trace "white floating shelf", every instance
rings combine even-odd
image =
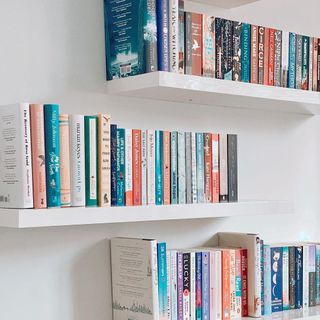
[[[239,7],[248,4],[260,1],[261,0],[194,0],[192,1],[203,3],[220,7],[229,9]]]
[[[320,114],[320,92],[307,91],[277,87],[223,80],[202,77],[189,75],[183,75],[167,72],[155,72],[146,74],[114,80],[107,82],[107,92],[110,94],[132,97],[178,102],[237,108],[248,108],[260,110],[272,110],[282,112],[290,112],[302,114]]]
[[[232,203],[203,204],[156,206],[117,207],[105,208],[77,208],[37,209],[0,209],[0,227],[26,228],[77,225],[83,225],[104,224],[134,222],[151,221],[159,221],[189,219],[196,219],[225,217],[246,216],[250,215],[289,214],[293,214],[293,203],[285,201],[242,201],[244,202]]]

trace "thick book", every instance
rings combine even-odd
[[[29,103],[22,103],[13,105],[1,106],[0,113],[2,127],[1,128],[3,136],[5,134],[0,145],[0,155],[2,163],[0,181],[0,206],[6,208],[33,208],[33,182],[31,140]]]
[[[184,74],[185,72],[185,26],[184,19],[185,21],[184,8],[184,0],[179,0],[178,4],[179,4],[178,22],[179,26],[178,25],[179,31],[179,38],[178,43],[179,49],[178,64],[179,62],[178,69],[178,70],[180,74]]]
[[[158,288],[159,310],[159,320],[167,320],[168,301],[167,300],[167,265],[166,256],[167,258],[166,251],[166,243],[158,243],[157,245],[158,259]]]
[[[206,251],[203,251],[202,254],[202,320],[210,320],[210,252]]]
[[[111,238],[111,255],[112,277],[112,297],[113,319],[116,320],[130,319],[143,320],[159,320],[158,277],[158,269],[157,244],[156,240],[125,238]],[[139,298],[137,302],[137,295]]]
[[[289,296],[289,247],[285,246],[283,248],[283,258],[282,262],[283,276],[282,278],[283,280],[282,297],[283,311],[289,310],[290,309]]]
[[[281,85],[281,73],[282,45],[282,31],[280,30],[275,30],[275,41],[274,68],[274,85],[280,87]]]
[[[233,63],[233,21],[229,20],[225,20],[223,34],[223,42],[222,40],[223,47],[222,45],[223,58],[222,69],[223,79],[228,80],[232,80],[233,75],[232,77],[233,71],[232,73]]]
[[[242,81],[242,67],[241,60],[242,52],[241,48],[242,36],[242,23],[234,20],[233,25],[233,59],[232,76],[232,80],[237,81]]]
[[[259,76],[258,67],[258,59],[259,53],[258,46],[259,48],[258,31],[258,26],[254,25],[251,25],[251,61],[250,78],[250,82],[256,84],[258,83],[258,74]]]
[[[117,128],[117,206],[124,206],[125,204],[125,129],[121,128]]]
[[[230,251],[228,250],[222,250],[222,318],[223,320],[227,320],[231,319],[230,304]]]
[[[271,277],[272,281],[271,285],[272,293],[272,312],[279,312],[283,310],[283,306],[282,301],[283,294],[282,290],[283,282],[282,268],[283,264],[283,248],[281,247],[271,247],[271,262],[272,266],[271,271]]]
[[[190,318],[191,300],[191,296],[190,292],[191,286],[191,274],[190,276],[191,270],[191,261],[190,252],[183,252],[183,319],[188,319]]]
[[[170,72],[178,73],[179,71],[179,40],[180,42],[179,35],[179,0],[168,0],[169,4],[169,24],[170,28],[169,32],[170,56]]]
[[[248,315],[248,258],[247,249],[241,249],[241,288],[242,296],[241,294],[242,317],[247,317]]]
[[[116,207],[117,203],[117,125],[113,124],[111,124],[110,129],[111,153],[111,161],[110,165],[111,169],[111,205]]]
[[[296,55],[297,49],[296,51],[297,35],[294,33],[289,32],[289,53],[288,76],[288,87],[291,88],[295,88],[296,86]]]
[[[211,133],[204,133],[204,186],[205,202],[209,203],[212,202],[212,137]]]
[[[258,83],[260,84],[264,84],[264,65],[265,45],[265,27],[259,26],[258,29]]]
[[[301,71],[301,89],[304,90],[308,90],[309,88],[309,59],[310,41],[310,37],[304,36],[302,36],[302,62],[301,66],[302,70]]]
[[[303,306],[303,250],[302,246],[298,246],[296,247],[295,248],[295,267],[296,271],[295,276],[295,283],[296,287],[295,296],[295,309],[301,309]]]
[[[139,129],[133,129],[132,132],[132,168],[133,190],[133,205],[141,205],[142,203],[141,186],[141,130]]]
[[[85,148],[84,117],[83,115],[70,115],[69,119],[70,123],[70,156],[71,178],[71,206],[76,207],[81,206],[85,206]]]
[[[185,45],[185,49],[184,66],[185,74],[193,75],[192,74],[192,45],[193,47],[192,38],[192,13],[190,12],[185,12],[184,15],[184,25]]]
[[[197,195],[198,203],[204,203],[205,201],[204,186],[204,140],[203,133],[196,133],[196,156],[197,176],[197,183],[198,191]]]
[[[43,105],[39,104],[30,104],[30,117],[31,139],[32,159],[33,193],[33,200],[34,208],[39,209],[47,207],[46,190],[46,173],[45,150],[44,120]]]
[[[232,134],[228,134],[227,137],[228,151],[227,153],[228,159],[227,163],[228,169],[227,168],[228,174],[228,201],[231,202],[237,202],[238,200],[238,174],[237,153],[237,135]]]
[[[268,59],[269,57],[268,66],[268,70],[267,74],[268,78],[268,85],[273,86],[276,84],[274,83],[275,77],[275,56],[276,36],[276,30],[272,28],[270,28],[269,31],[269,48]],[[279,45],[278,45],[279,47],[281,46]]]
[[[147,204],[147,131],[142,129],[141,134],[141,202],[142,206]]]
[[[289,250],[289,308],[291,309],[295,309],[295,302],[296,296],[295,298],[296,292],[296,285],[295,281],[296,277],[296,264],[295,251],[296,251],[295,247],[291,246],[290,246],[288,250]]]
[[[251,55],[251,25],[247,23],[242,23],[241,45],[241,78],[242,82],[246,82],[249,83],[250,81]]]
[[[212,202],[215,203],[219,202],[220,192],[220,182],[219,161],[219,134],[212,134]]]
[[[183,132],[178,132],[178,203],[181,204],[185,204],[186,202],[186,174],[185,153],[185,136]]]
[[[170,157],[171,159],[170,150],[170,132],[168,131],[163,131],[163,204],[166,205],[170,205],[171,201],[170,196],[171,198],[170,192],[171,194],[170,177],[171,173],[170,166]]]
[[[170,139],[170,146],[171,164],[170,162],[171,168],[171,204],[177,204],[178,202],[178,133],[176,132],[171,132]]]
[[[271,302],[272,298],[271,281],[271,250],[269,245],[264,245],[263,252],[264,257],[263,262],[264,260],[264,315],[266,316],[270,316],[272,312]]]
[[[215,78],[215,63],[216,55],[215,32],[215,17],[209,15],[203,14],[202,19],[202,35],[203,41],[202,64],[202,74],[204,77],[208,77]]]
[[[111,154],[110,135],[110,125],[111,117],[107,114],[99,114],[98,117],[98,178],[98,204],[100,207],[107,206],[111,206],[111,192],[110,188],[111,182],[111,175],[110,158]]]
[[[148,130],[147,133],[147,202],[150,206],[150,204],[155,204],[155,130]]]
[[[85,128],[85,177],[86,185],[86,206],[97,206],[98,202],[98,184],[97,155],[97,116],[84,116]]]
[[[263,70],[263,84],[265,85],[269,85],[269,68],[271,60],[269,59],[270,53],[270,42],[271,28],[269,28],[265,27],[264,32],[264,50],[263,65],[264,63]]]
[[[303,43],[302,39],[303,41],[302,35],[296,35],[296,87],[294,88],[298,89],[302,89],[302,67]]]
[[[156,10],[157,16],[156,14],[157,26],[157,45],[158,51],[157,49],[158,59],[158,71],[170,71],[170,54],[169,31],[169,0],[156,0]]]
[[[61,195],[60,193],[61,201],[61,206],[66,207],[71,206],[71,190],[70,155],[70,149],[69,126],[69,115],[65,114],[60,114],[59,116],[60,150],[60,173]]]
[[[46,169],[46,176],[47,198],[47,203],[48,207],[60,207],[61,202],[60,193],[60,147],[59,124],[59,105],[55,104],[45,104],[44,107],[45,138],[45,147]]]
[[[283,31],[282,34],[282,42],[281,61],[281,86],[284,87],[288,87],[288,83],[289,65],[289,32]]]
[[[219,160],[220,182],[220,202],[228,202],[228,190],[229,188],[228,183],[229,181],[228,176],[228,135],[226,134],[220,134],[219,137]]]
[[[133,204],[133,186],[132,167],[132,130],[130,129],[125,129],[125,206],[132,206]]]
[[[156,205],[162,205],[163,203],[163,131],[159,130],[156,130],[155,133],[155,185],[156,197],[155,201]]]
[[[192,61],[192,75],[202,76],[202,50],[203,45],[202,36],[202,14],[196,13],[192,13],[191,21],[192,43],[192,51],[191,55]]]
[[[191,134],[191,164],[192,184],[192,203],[197,203],[198,201],[197,173],[197,164],[196,153],[197,155],[196,148],[196,135],[193,131]]]
[[[185,135],[185,168],[186,174],[185,172],[186,180],[186,203],[191,204],[192,202],[192,171],[191,146],[191,132],[186,132]]]
[[[216,18],[215,21],[215,26],[216,46],[216,69],[215,67],[216,73],[216,78],[219,79],[223,79],[223,37],[225,22],[225,20],[221,18]]]

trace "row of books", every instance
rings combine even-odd
[[[260,26],[214,17],[209,15],[189,12],[184,12],[184,4],[182,0],[115,1],[105,0],[105,20],[107,75],[108,80],[159,70],[223,79],[275,86],[279,86],[307,90],[320,91],[320,51],[320,42],[318,38],[311,37]]]
[[[225,134],[199,133],[155,130],[125,129],[111,123],[110,115],[90,116],[59,114],[59,105],[49,104],[44,105],[24,103],[0,107],[1,127],[3,141],[0,146],[1,165],[0,196],[0,206],[10,208],[37,208],[79,206],[109,206],[158,205],[227,202],[236,202],[238,198],[237,135]]]
[[[168,250],[166,244],[152,239],[118,238],[111,239],[113,306],[114,319],[159,320],[202,319],[219,320],[240,319],[247,316],[257,317],[268,316],[276,312],[293,309],[309,308],[320,304],[320,245],[313,243],[277,244],[267,245],[257,234],[229,233],[218,233],[218,243],[216,247],[205,247],[186,249]]]

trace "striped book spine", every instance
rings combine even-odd
[[[155,173],[156,181],[155,179],[156,201],[156,205],[162,205],[163,203],[163,131],[157,130],[155,132]]]
[[[283,31],[282,36],[282,50],[281,55],[282,53],[281,66],[281,86],[284,87],[288,87],[289,66],[289,32],[287,32]]]
[[[250,77],[251,83],[253,83],[257,84],[258,82],[258,26],[254,25],[251,25],[251,64]]]
[[[264,64],[265,44],[265,27],[259,26],[258,29],[258,83],[260,84],[264,84]]]
[[[274,85],[280,87],[281,85],[281,64],[282,44],[282,31],[278,30],[276,30],[275,33],[275,49],[274,68]]]
[[[130,129],[125,129],[125,205],[128,206],[132,206],[133,204],[133,189],[132,168],[132,130]]]
[[[196,150],[196,135],[193,131],[191,134],[191,163],[192,171],[191,169],[192,175],[192,203],[196,203],[198,202],[197,185],[197,169]]]
[[[170,177],[171,173],[170,166],[170,132],[168,131],[163,131],[163,204],[168,206],[171,202],[170,195],[171,188],[170,190]]]
[[[196,152],[197,172],[197,177],[198,197],[198,203],[204,203],[205,201],[204,186],[204,142],[203,133],[196,133]]]
[[[110,129],[111,150],[111,161],[110,165],[111,169],[111,203],[112,207],[117,205],[117,125],[113,124],[111,124]]]
[[[246,23],[242,23],[241,48],[241,76],[242,82],[250,82],[250,74],[251,54],[251,25]]]
[[[301,70],[302,68],[301,75],[301,89],[304,90],[308,90],[309,80],[309,56],[310,42],[310,38],[306,36],[302,36],[302,59]]]
[[[269,28],[265,28],[264,41],[264,56],[263,58],[264,62],[263,73],[263,83],[264,85],[268,85],[269,83],[269,70],[270,62],[271,62],[269,58],[270,52],[270,37],[271,29]]]
[[[137,129],[133,129],[132,132],[132,168],[133,190],[133,205],[141,205],[142,201],[141,192],[141,130]]]
[[[212,202],[212,138],[211,133],[204,133],[204,184],[205,202],[209,203]]]
[[[302,39],[302,35],[297,35],[296,38],[296,89],[301,89],[302,87],[302,58],[303,48]]]
[[[190,204],[191,202],[192,204],[192,168],[191,149],[191,133],[186,131],[185,136],[185,162],[186,190],[186,203]]]
[[[274,86],[275,67],[275,44],[276,46],[275,40],[275,36],[276,30],[271,28],[269,31],[269,54],[268,73],[268,85],[273,86]]]
[[[142,130],[141,133],[141,201],[142,205],[146,205],[147,203],[147,134],[146,130]]]
[[[148,130],[147,133],[147,201],[149,205],[154,204],[155,204],[155,131],[153,130]]]
[[[61,203],[60,192],[60,149],[59,126],[59,105],[55,104],[44,104],[44,110],[45,138],[45,151],[46,167],[47,207],[59,207]]]
[[[171,141],[171,153],[170,151],[171,157],[171,204],[177,204],[178,202],[178,133],[176,132],[171,132],[171,137],[170,135]]]
[[[125,204],[125,129],[119,128],[117,130],[117,206],[124,206]]]
[[[211,78],[215,77],[215,22],[215,18],[212,16],[203,14],[202,18],[203,26],[203,41],[202,64],[202,73],[204,77],[211,77]]]
[[[294,33],[289,33],[289,57],[288,76],[288,87],[291,88],[295,88],[296,86],[296,47],[297,35]]]
[[[184,42],[185,36],[184,32],[185,28],[184,23],[185,25],[184,18],[184,0],[179,0],[178,5],[179,3],[179,12],[178,16],[179,22],[178,21],[179,27],[178,25],[179,31],[179,39],[178,43],[179,47],[179,55],[178,60],[179,58],[179,63],[178,70],[180,74],[184,74],[185,72],[185,46]]]
[[[185,204],[186,202],[186,175],[185,156],[185,137],[184,133],[180,132],[178,132],[178,203],[181,204]]]
[[[216,203],[219,202],[220,189],[220,185],[219,160],[219,134],[212,134],[212,185],[212,202]]]
[[[46,173],[45,150],[44,120],[43,105],[37,104],[31,104],[29,108],[30,110],[30,119],[31,137],[32,159],[33,185],[33,202],[36,209],[47,208],[46,181]]]

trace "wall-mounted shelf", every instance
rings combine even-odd
[[[223,217],[246,216],[250,215],[293,214],[293,203],[285,201],[243,201],[236,203],[202,204],[186,205],[154,206],[123,207],[101,208],[68,208],[46,209],[39,210],[33,209],[0,209],[0,227],[27,228],[57,226],[82,225],[104,224],[134,222],[149,221],[159,221],[189,219],[197,219]]]
[[[248,108],[260,110],[272,110],[282,112],[290,112],[302,114],[320,114],[320,92],[307,91],[277,87],[223,80],[165,72],[155,72],[146,74],[114,80],[107,82],[107,93],[112,94],[140,98],[144,98],[168,101],[238,108]]]
[[[192,1],[203,3],[220,7],[229,9],[239,7],[248,4],[260,1],[261,0],[194,0]]]

